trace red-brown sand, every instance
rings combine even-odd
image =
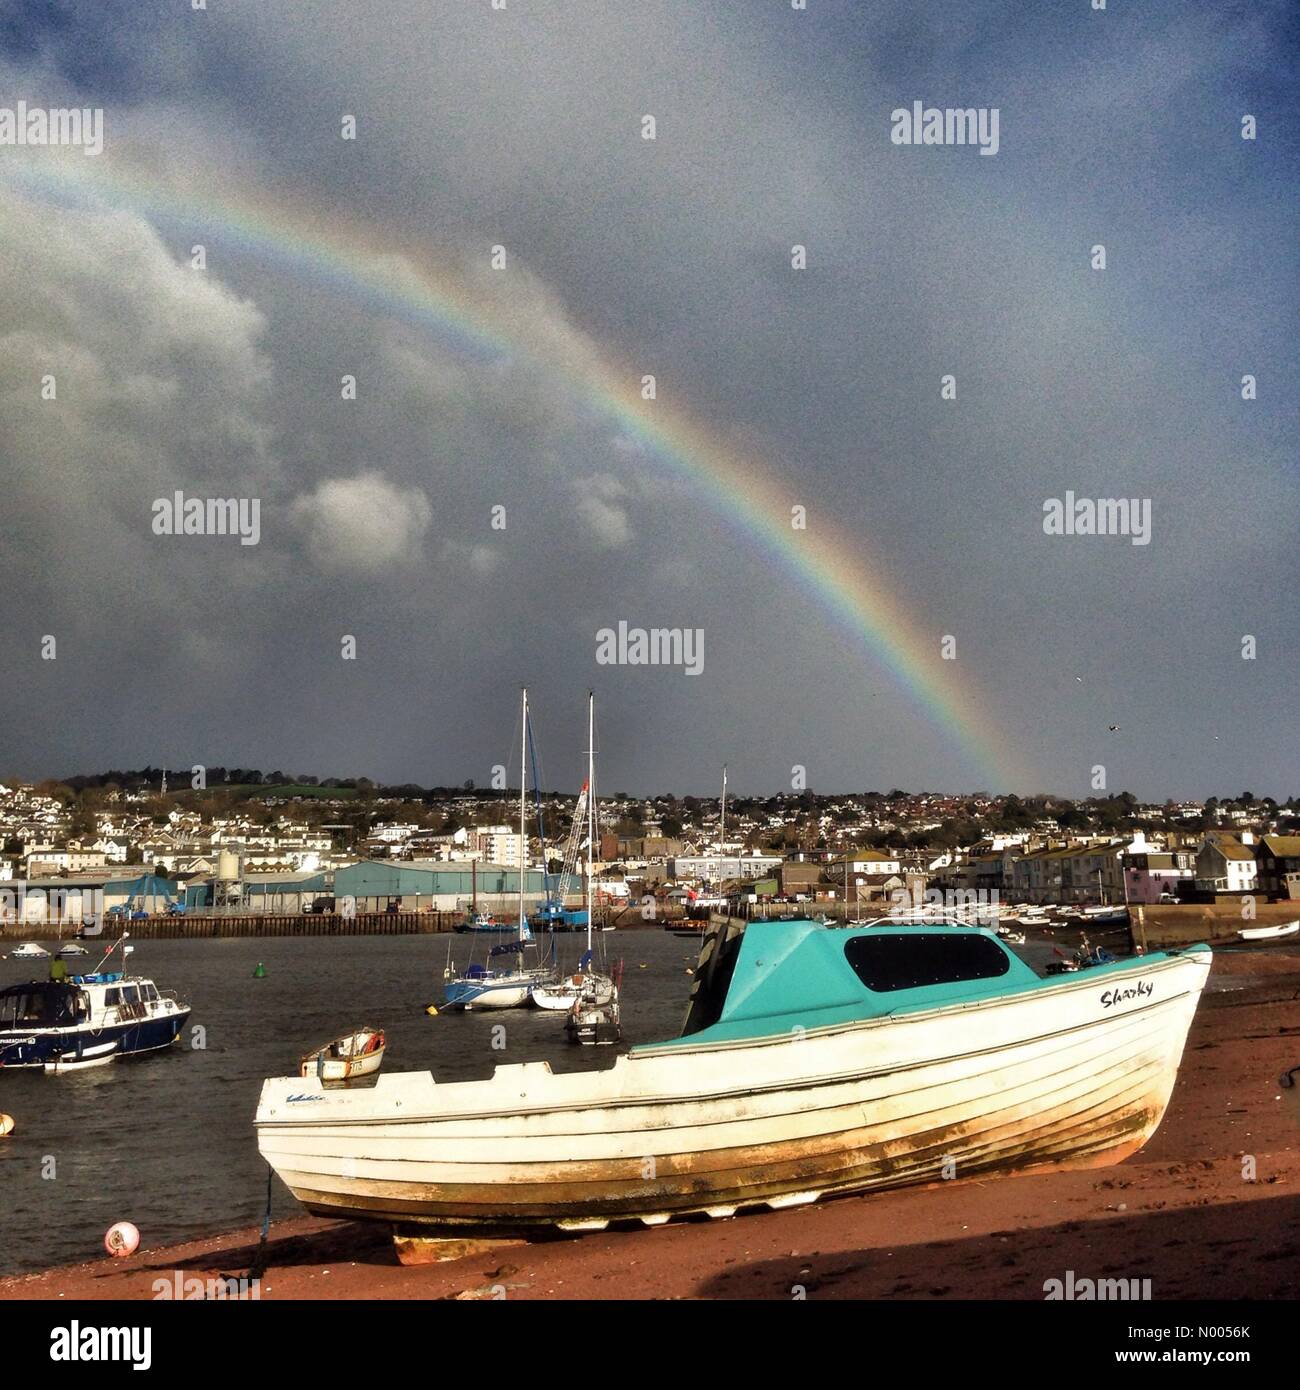
[[[403,1268],[384,1227],[300,1217],[273,1224],[260,1291],[262,1299],[447,1298],[764,1298],[930,1298],[1041,1298],[1048,1279],[1150,1278],[1153,1298],[1291,1298],[1300,1284],[1300,1106],[1277,1082],[1281,1072],[1300,1065],[1300,959],[1292,953],[1217,955],[1214,979],[1244,989],[1203,996],[1166,1119],[1146,1149],[1114,1168],[968,1181],[829,1201],[812,1207],[500,1247],[444,1263]],[[256,1255],[257,1231],[245,1229],[222,1237],[0,1281],[0,1299],[146,1299],[154,1296],[154,1281],[244,1274]]]

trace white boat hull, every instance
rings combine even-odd
[[[257,1116],[260,1151],[303,1204],[315,1213],[475,1229],[587,1228],[630,1217],[657,1222],[674,1215],[815,1200],[820,1196],[1047,1165],[1090,1166],[1117,1162],[1143,1145],[1162,1119],[1211,956],[1202,950],[1091,978],[1088,972],[1014,995],[758,1040],[635,1049],[608,1070],[555,1075],[545,1062],[498,1067],[490,1081],[437,1084],[429,1072],[383,1076],[372,1090],[330,1093],[313,1080],[266,1080]]]
[[[80,1054],[72,1053],[43,1064],[44,1072],[48,1074],[61,1074],[106,1065],[115,1060],[119,1050],[118,1040],[116,1038],[108,1042],[85,1046],[81,1049]]]
[[[467,1010],[505,1009],[521,1006],[527,1002],[532,991],[532,987],[528,983],[520,984],[498,985],[485,989],[471,1000],[460,1006]]]
[[[380,1047],[370,1053],[350,1058],[326,1057],[321,1061],[306,1059],[303,1064],[303,1075],[317,1076],[326,1081],[342,1081],[374,1074],[380,1070],[383,1061],[384,1049]]]
[[[579,998],[580,990],[576,987],[562,984],[535,988],[531,996],[533,1004],[539,1008],[551,1011],[568,1011]]]
[[[1279,925],[1250,928],[1240,930],[1238,934],[1241,939],[1248,940],[1275,939],[1295,934],[1300,931],[1300,919],[1293,922]]]

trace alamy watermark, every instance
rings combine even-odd
[[[1151,542],[1151,498],[1076,498],[1074,491],[1066,491],[1064,498],[1047,498],[1043,504],[1043,531],[1049,535],[1080,535],[1128,536],[1134,546],[1145,546]]]
[[[260,498],[211,498],[187,497],[179,489],[171,497],[158,498],[152,504],[153,519],[151,528],[156,535],[239,535],[241,545],[257,545],[260,539]]]
[[[891,142],[897,145],[978,145],[982,156],[997,155],[1000,144],[1000,108],[926,108],[921,101],[914,101],[911,108],[897,108],[891,112]]]
[[[99,155],[103,148],[104,112],[102,108],[53,108],[31,107],[21,99],[14,107],[0,107],[0,145],[25,146],[81,146],[87,156]]]
[[[1043,1287],[1045,1301],[1149,1301],[1152,1297],[1152,1282],[1150,1278],[1106,1279],[1076,1278],[1074,1270],[1066,1270],[1064,1279],[1052,1278],[1045,1281]]]
[[[620,620],[617,629],[603,628],[596,633],[596,662],[601,665],[646,665],[681,666],[688,675],[700,675],[703,664],[703,630],[699,628],[653,628],[629,627],[626,621]]]
[[[261,1299],[261,1280],[255,1276],[230,1276],[202,1277],[186,1274],[179,1270],[173,1270],[170,1277],[156,1278],[152,1284],[152,1298],[156,1301],[244,1301]]]
[[[69,1325],[54,1327],[50,1334],[50,1360],[58,1362],[131,1362],[133,1370],[148,1370],[152,1363],[151,1349],[152,1329],[148,1326],[129,1326],[105,1327],[82,1324],[74,1319]]]
[[[889,896],[891,915],[902,918],[921,913],[945,913],[996,923],[1001,910],[1000,892],[996,889],[941,889],[934,886],[921,889],[897,888]]]
[[[56,922],[61,924],[76,923],[85,936],[100,936],[104,928],[104,890],[74,885],[46,889],[28,888],[26,880],[9,880],[0,890],[0,925]]]

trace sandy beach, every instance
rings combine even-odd
[[[271,1299],[547,1298],[552,1299],[777,1298],[1041,1299],[1048,1279],[1150,1278],[1154,1300],[1291,1298],[1300,1278],[1300,1110],[1277,1078],[1300,1063],[1300,956],[1293,949],[1220,954],[1193,1025],[1171,1105],[1161,1128],[1143,1151],[1113,1168],[974,1180],[824,1202],[813,1207],[527,1243],[501,1243],[439,1263],[403,1266],[385,1228],[297,1216],[272,1223],[259,1295]],[[158,1282],[244,1275],[257,1256],[258,1230],[244,1229],[219,1237],[0,1281],[3,1299],[150,1299]]]

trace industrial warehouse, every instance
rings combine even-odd
[[[129,874],[116,865],[113,870],[9,881],[0,884],[0,924],[80,925],[101,916],[142,919],[163,916],[214,915],[286,915],[335,912],[344,915],[379,913],[457,912],[477,902],[491,909],[519,902],[519,870],[497,864],[364,860],[329,871],[240,872],[236,855],[223,854],[215,873],[171,878],[148,872]],[[534,906],[546,900],[546,880],[542,869],[524,871],[525,905]]]

